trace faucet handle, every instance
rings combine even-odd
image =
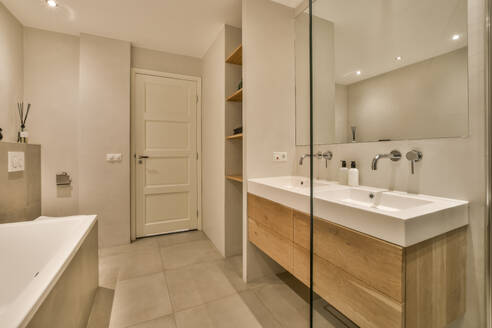
[[[408,152],[407,151],[406,156],[407,160],[411,161],[411,174],[414,174],[415,172],[415,163],[420,161],[421,159],[422,161],[423,156],[422,152],[416,150],[412,150]]]
[[[327,151],[323,153],[322,154],[322,158],[326,159],[325,160],[325,168],[329,167],[328,166],[328,160],[332,160],[333,156],[333,153],[331,151]]]

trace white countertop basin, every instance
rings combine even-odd
[[[314,180],[314,215],[318,217],[404,247],[410,246],[468,224],[468,202],[466,201],[416,194],[412,194],[371,187],[351,187],[330,181]],[[257,178],[248,180],[248,192],[263,197],[305,213],[309,213],[309,179],[304,177],[287,176],[283,177]]]

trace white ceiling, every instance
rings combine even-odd
[[[335,71],[337,84],[349,84],[445,53],[464,47],[467,43],[467,0],[317,0],[313,5],[313,14],[317,16],[333,22],[335,27]],[[456,41],[451,40],[454,34],[460,34],[461,38]],[[402,56],[401,62],[394,59],[398,56]],[[361,70],[361,76],[356,75],[357,70]]]
[[[52,31],[77,35],[81,33],[86,33],[111,38],[129,41],[136,46],[201,58],[212,43],[224,24],[241,27],[241,0],[57,0],[60,5],[56,8],[48,8],[44,0],[0,0],[25,26],[33,27]]]

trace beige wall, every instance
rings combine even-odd
[[[244,131],[243,146],[245,150],[244,170],[246,179],[258,177],[291,175],[293,171],[295,158],[295,87],[294,54],[294,10],[267,0],[244,0],[242,10],[243,36],[243,78],[244,84],[243,107],[243,125]],[[243,248],[245,265],[244,276],[248,281],[268,271],[271,266],[271,262],[247,240],[247,219],[246,206],[243,208]],[[288,153],[288,162],[272,162],[273,151],[283,151]],[[246,197],[246,189],[247,183],[245,183],[243,196]]]
[[[202,60],[198,58],[174,54],[153,50],[136,47],[131,47],[131,67],[136,68],[152,70],[163,72],[194,76],[201,76],[202,72]]]
[[[357,141],[374,141],[382,139],[408,139],[442,137],[455,137],[466,136],[468,132],[467,47],[386,73],[348,86],[349,126],[357,126]],[[320,143],[331,143],[324,139],[319,139]],[[335,142],[349,142],[345,139]]]
[[[100,247],[106,247],[121,244],[128,243],[130,239],[130,43],[90,35],[82,34],[80,38],[80,52],[79,107],[78,117],[79,129],[78,155],[79,171],[79,211],[84,214],[97,213],[99,221]],[[106,162],[105,157],[106,153],[122,153],[124,159],[120,162],[114,163]]]
[[[7,9],[0,1],[0,103],[0,126],[3,130],[4,141],[17,141],[17,132],[20,126],[16,102],[23,99],[23,77],[23,28],[21,24]]]
[[[360,181],[362,185],[461,199],[470,200],[468,240],[467,303],[465,317],[456,321],[451,327],[485,327],[484,299],[485,287],[484,238],[486,229],[485,220],[485,158],[485,129],[484,40],[484,2],[480,0],[469,0],[469,33],[468,38],[469,42],[468,57],[470,136],[465,138],[434,139],[330,145],[321,146],[315,150],[332,150],[334,157],[325,170],[324,161],[316,161],[318,177],[335,181],[340,160],[356,160],[360,170]],[[371,171],[370,164],[373,157],[379,153],[386,153],[394,149],[400,150],[403,154],[412,149],[422,150],[424,156],[422,161],[416,165],[416,175],[410,175],[410,164],[405,158],[395,163],[385,159],[381,160],[377,171]],[[308,175],[308,164],[297,168],[296,174]],[[308,151],[307,147],[297,147],[297,157]]]
[[[41,215],[41,148],[39,145],[25,144],[6,142],[0,142],[0,223],[6,223],[30,220],[37,218]],[[25,160],[25,170],[18,172],[8,172],[8,152],[24,152]]]
[[[202,221],[203,230],[221,253],[225,257],[225,186],[224,182],[225,168],[225,145],[224,141],[225,131],[225,66],[224,62],[225,42],[225,29],[223,29],[206,53],[203,59],[202,79],[203,83],[202,96],[202,175],[203,179],[202,208],[203,212]]]
[[[129,243],[130,211],[129,206],[129,164],[130,158],[129,147],[130,43],[87,35],[78,37],[29,28],[24,28],[25,60],[25,81],[26,99],[33,104],[28,125],[31,141],[42,145],[42,202],[44,215],[59,216],[79,214],[98,214],[100,225],[100,247]],[[67,171],[72,178],[72,187],[56,187],[55,174],[61,171]],[[119,163],[108,163],[105,159],[106,153],[123,153],[123,161]]]
[[[25,27],[24,32],[24,80],[25,100],[33,104],[27,125],[30,135],[30,142],[41,144],[42,172],[42,193],[43,215],[54,216],[62,216],[78,214],[78,142],[77,137],[78,125],[77,121],[78,105],[79,59],[79,37]],[[58,172],[68,172],[72,178],[72,186],[56,186],[55,177]]]

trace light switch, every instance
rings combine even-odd
[[[15,172],[24,171],[25,167],[25,157],[24,152],[8,152],[8,172]]]
[[[285,152],[274,152],[273,155],[273,161],[280,162],[286,162],[287,160],[287,153]]]
[[[120,153],[115,153],[111,154],[106,154],[106,161],[109,162],[120,162],[122,159],[122,154]]]

